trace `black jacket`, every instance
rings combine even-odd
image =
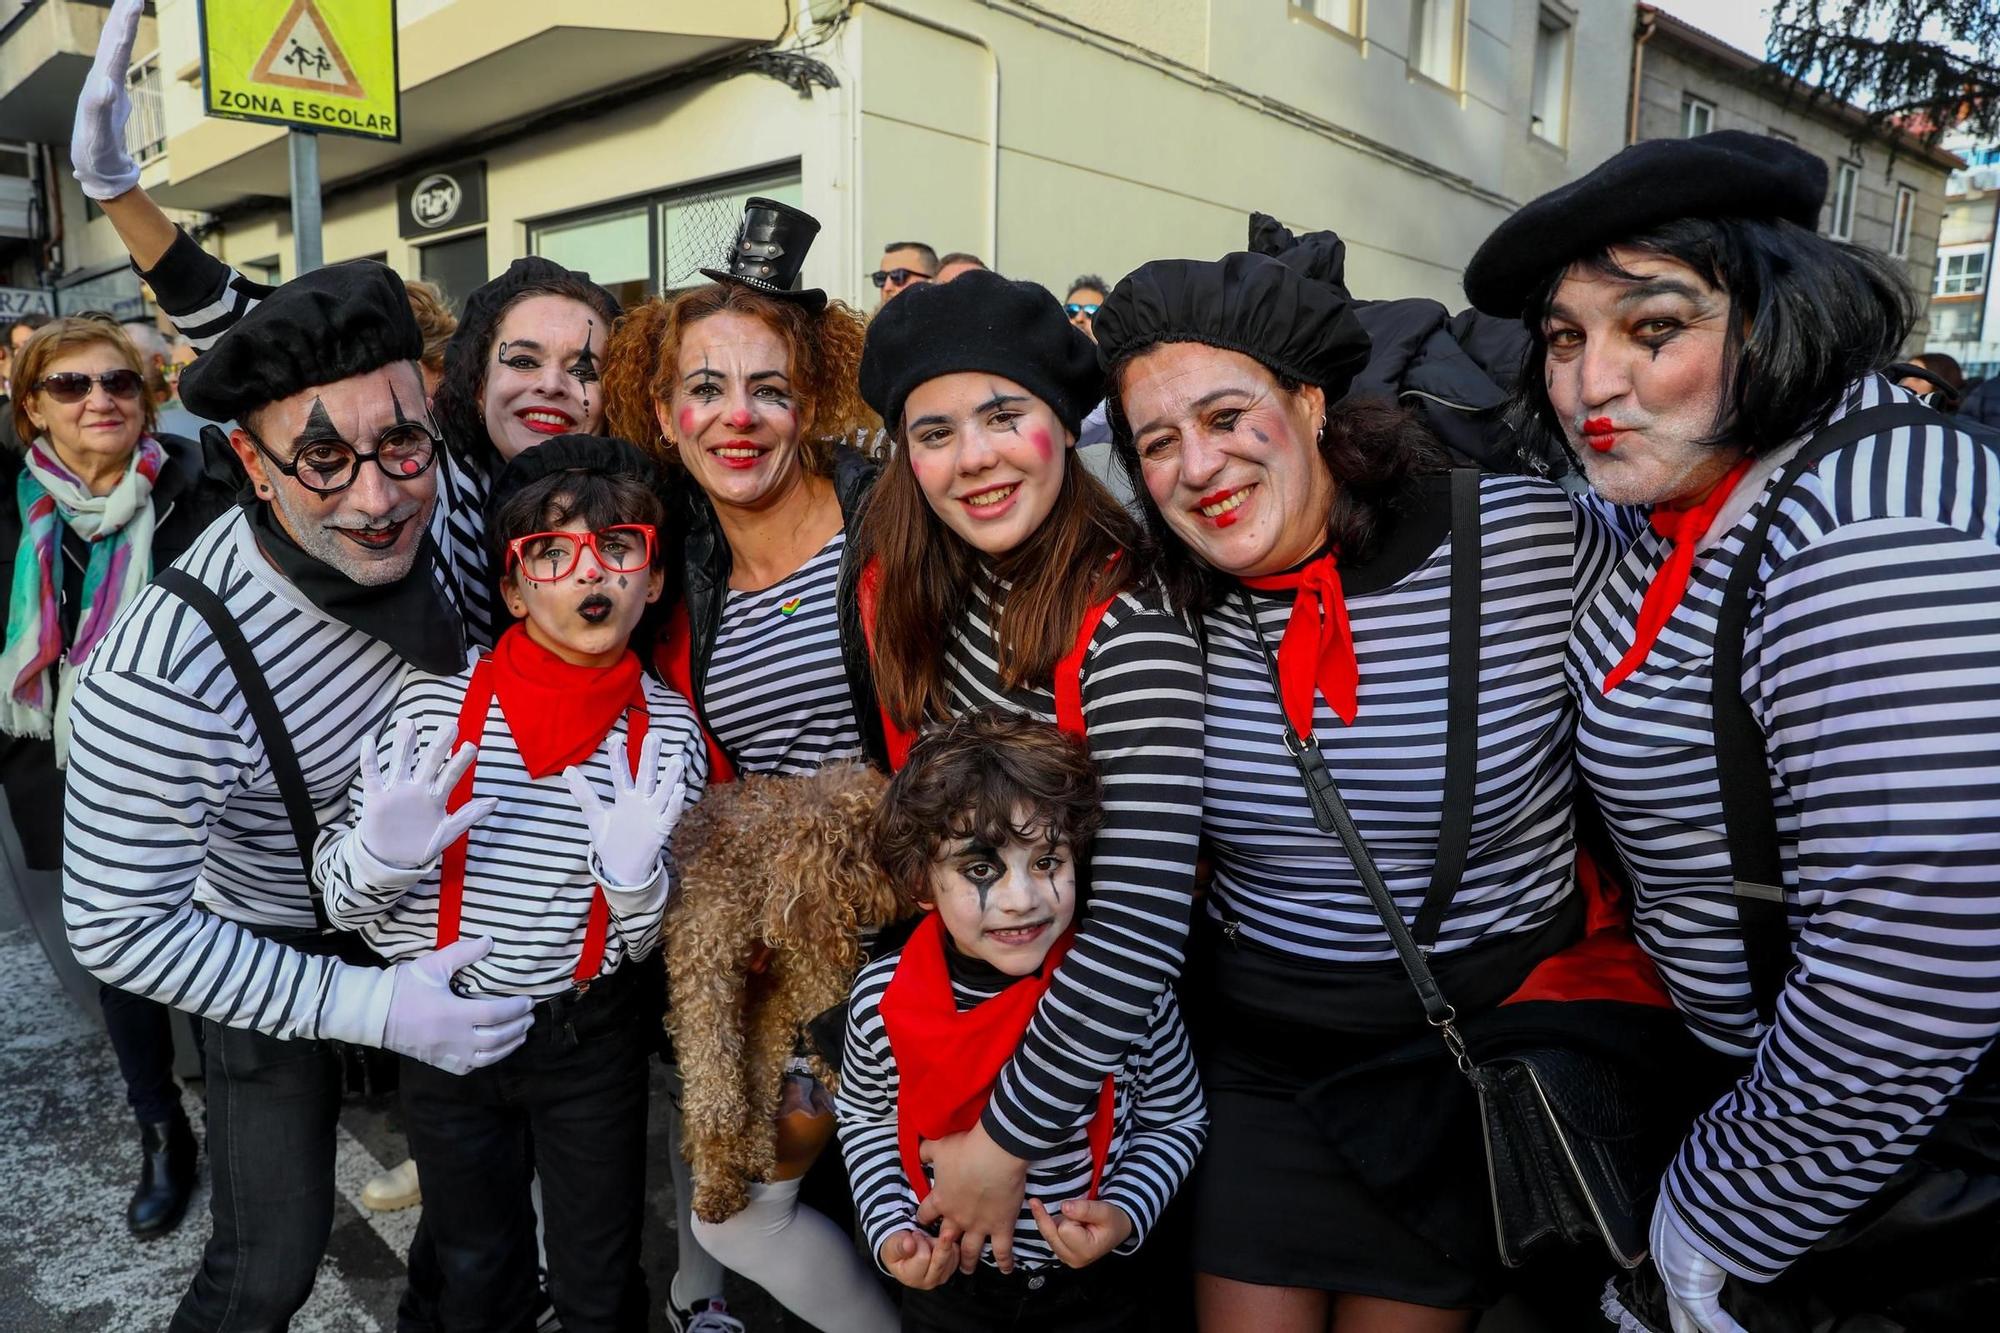
[[[848,539],[843,551],[836,592],[844,668],[864,749],[873,763],[886,770],[889,765],[858,601],[860,565],[853,539],[879,471],[878,465],[850,447],[842,446],[836,451],[833,481]],[[689,626],[689,662],[692,685],[691,703],[705,731],[714,736],[705,711],[703,684],[719,631],[732,567],[730,548],[711,504],[697,486],[681,474],[679,507],[684,528],[684,598]],[[731,765],[737,765],[738,755],[728,753]]]
[[[241,483],[240,475],[225,478],[221,468],[210,474],[201,444],[178,436],[157,435],[168,456],[152,491],[155,525],[151,557],[155,572],[171,565],[217,517],[234,505]],[[51,740],[0,734],[0,786],[6,791],[10,812],[31,869],[60,869],[64,783]],[[10,588],[22,533],[21,515],[14,497],[25,456],[19,451],[0,452],[0,588]],[[64,549],[61,619],[65,643],[73,639],[80,614],[88,545],[65,525],[61,530]]]
[[[1485,470],[1508,473],[1523,471],[1517,434],[1503,421],[1503,411],[1512,393],[1527,350],[1528,336],[1520,321],[1499,319],[1468,309],[1454,316],[1443,304],[1422,298],[1354,302],[1354,312],[1372,340],[1369,362],[1351,386],[1350,394],[1380,396],[1413,411],[1462,463],[1474,464]]]

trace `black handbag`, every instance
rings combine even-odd
[[[1614,1262],[1628,1270],[1645,1261],[1647,1228],[1661,1163],[1628,1069],[1588,1045],[1532,1040],[1477,1059],[1425,958],[1463,874],[1469,846],[1477,752],[1480,571],[1479,476],[1471,469],[1456,469],[1451,476],[1452,548],[1444,821],[1431,885],[1412,932],[1373,862],[1315,743],[1303,742],[1287,718],[1284,736],[1320,830],[1338,835],[1422,1004],[1423,1013],[1477,1096],[1500,1259],[1513,1268],[1550,1243],[1600,1240]],[[1274,689],[1279,689],[1276,663],[1247,596],[1238,589],[1251,627],[1259,640]]]

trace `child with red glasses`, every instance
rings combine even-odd
[[[445,1328],[510,1328],[536,1306],[536,1228],[529,1181],[539,1174],[551,1300],[570,1333],[645,1328],[648,1303],[638,1264],[644,1187],[649,1057],[658,1034],[660,921],[672,880],[667,839],[707,777],[707,756],[691,710],[679,695],[643,672],[628,640],[664,584],[656,530],[662,516],[649,459],[622,441],[566,435],[513,458],[496,481],[487,521],[504,566],[499,591],[516,622],[463,672],[449,678],[412,671],[400,686],[386,734],[364,744],[347,822],[322,834],[315,859],[329,917],[393,962],[466,938],[491,939],[491,950],[457,972],[454,985],[477,995],[531,995],[538,1001],[525,1045],[491,1065],[457,1077],[403,1061],[400,1093],[443,1283],[438,1312]]]

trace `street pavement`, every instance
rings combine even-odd
[[[161,1333],[197,1265],[209,1232],[207,1159],[186,1219],[170,1236],[144,1243],[128,1236],[122,1216],[137,1174],[137,1135],[112,1053],[94,1014],[87,1016],[66,995],[8,893],[0,893],[0,1237],[0,1329],[7,1333]],[[342,1113],[336,1165],[340,1192],[331,1240],[311,1299],[290,1325],[294,1333],[392,1333],[407,1247],[420,1210],[377,1215],[359,1207],[360,1190],[373,1174],[403,1157],[393,1095],[350,1099]],[[654,1328],[667,1328],[661,1312],[675,1255],[674,1211],[668,1174],[660,1081],[655,1077],[644,1263],[655,1299]],[[760,1292],[732,1276],[725,1295],[753,1333],[797,1328]],[[196,1079],[182,1097],[199,1138],[203,1136],[202,1100]]]

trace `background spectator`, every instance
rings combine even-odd
[[[1065,310],[1070,322],[1095,341],[1094,319],[1110,288],[1103,278],[1095,274],[1085,273],[1073,280],[1065,300]]]
[[[881,293],[881,303],[885,304],[908,286],[933,281],[939,273],[940,263],[936,251],[926,243],[912,241],[890,242],[885,248],[880,269],[871,275],[871,280]]]
[[[953,252],[943,256],[938,270],[937,281],[948,282],[968,271],[987,269],[987,265],[977,256],[967,252]]]

